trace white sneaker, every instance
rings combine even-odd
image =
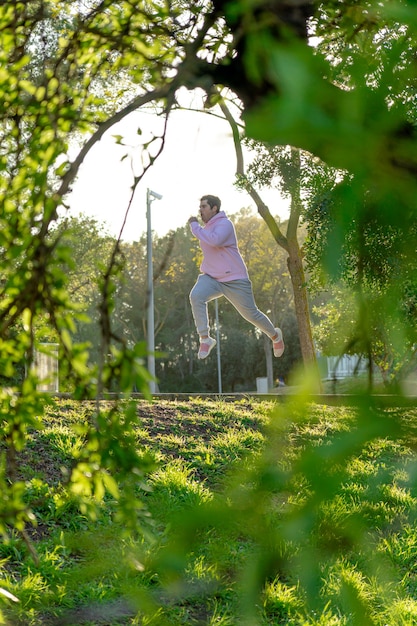
[[[280,328],[275,328],[275,330],[278,335],[277,339],[273,340],[273,348],[274,356],[277,357],[281,357],[284,352],[285,348],[282,332]]]
[[[211,351],[216,345],[216,340],[210,337],[206,338],[208,339],[200,339],[200,346],[198,354],[198,359],[204,359],[208,357]]]

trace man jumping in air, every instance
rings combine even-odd
[[[203,255],[203,260],[200,267],[201,273],[190,293],[190,300],[196,328],[200,338],[200,345],[198,355],[198,359],[206,359],[216,344],[216,340],[210,336],[207,302],[223,296],[228,299],[244,319],[256,326],[272,340],[274,355],[279,358],[284,353],[284,343],[281,329],[275,327],[267,316],[259,310],[255,302],[252,287],[247,268],[239,251],[235,229],[233,224],[224,212],[220,210],[221,202],[219,198],[213,195],[203,195],[200,201],[200,216],[204,223],[203,227],[199,225],[197,217],[190,217],[188,221],[193,235],[199,240]]]

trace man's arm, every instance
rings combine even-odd
[[[220,247],[230,242],[230,236],[233,232],[233,227],[231,223],[226,221],[220,225],[216,225],[215,229],[206,229],[200,226],[196,218],[190,218],[188,221],[192,232],[199,240],[205,242],[205,243],[214,247]]]

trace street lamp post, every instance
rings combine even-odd
[[[221,362],[220,339],[220,329],[219,320],[218,303],[218,299],[215,299],[215,313],[216,329],[217,351],[217,360],[218,382],[218,393],[221,394],[222,392],[222,381]]]
[[[148,364],[148,370],[153,379],[149,382],[150,390],[152,394],[156,392],[155,372],[155,355],[154,357],[155,347],[154,310],[154,296],[153,273],[152,244],[151,213],[151,205],[154,199],[161,200],[163,196],[147,188],[147,208],[146,212],[147,224],[147,289],[148,293],[147,320],[147,342]]]

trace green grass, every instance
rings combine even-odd
[[[133,497],[141,503],[135,528],[119,521],[115,494],[107,493],[92,520],[73,494],[69,496],[63,487],[84,446],[84,427],[94,418],[95,404],[59,401],[47,407],[42,431],[32,430],[27,447],[18,459],[19,477],[26,483],[28,500],[37,520],[37,526],[26,529],[37,552],[38,562],[19,533],[12,530],[0,545],[1,587],[19,598],[19,603],[0,599],[6,624],[17,626],[170,625],[265,626],[269,625],[318,626],[410,626],[417,623],[417,456],[417,409],[379,409],[367,400],[355,408],[310,405],[294,398],[282,403],[246,399],[234,403],[196,399],[185,402],[136,402],[135,442],[144,460],[147,475],[138,478]],[[126,484],[127,502],[132,495]]]

